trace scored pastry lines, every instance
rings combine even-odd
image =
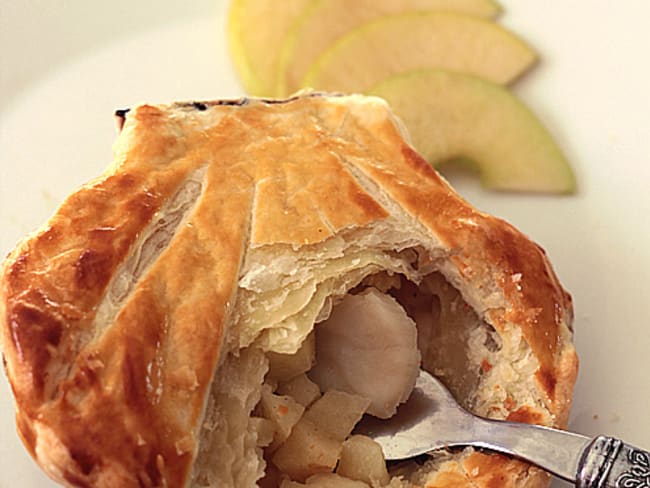
[[[93,332],[93,338],[97,339],[106,324],[112,323],[138,282],[150,267],[167,248],[178,230],[191,214],[205,186],[205,178],[208,165],[204,165],[190,172],[174,194],[153,217],[150,223],[143,231],[139,239],[133,246],[132,252],[116,272],[103,298],[98,306],[96,315],[91,328]]]

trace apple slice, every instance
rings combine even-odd
[[[271,96],[280,51],[287,33],[291,27],[305,12],[309,11],[309,6],[318,4],[318,0],[294,0],[278,2],[272,2],[268,0],[234,0],[230,8],[227,23],[227,32],[229,47],[234,66],[247,92],[254,95],[263,96]]]
[[[468,73],[502,84],[511,82],[534,64],[537,55],[526,43],[509,31],[495,23],[474,17],[447,12],[417,12],[384,17],[363,25],[340,39],[324,53],[309,70],[300,86],[330,91],[363,92],[387,77],[409,70],[425,68],[439,68]]]
[[[499,5],[493,0],[376,0],[328,0],[319,2],[295,23],[291,31],[287,35],[281,52],[275,89],[278,96],[284,96],[297,89],[313,62],[331,45],[340,37],[364,23],[385,15],[396,14],[412,11],[423,11],[430,10],[451,11],[486,18],[495,18],[501,10]],[[282,6],[293,2],[282,2]]]
[[[563,193],[572,193],[575,189],[575,178],[567,161],[550,134],[528,108],[506,89],[499,85],[464,74],[428,69],[409,72],[388,79],[373,88],[369,93],[384,98],[402,120],[410,133],[415,148],[435,166],[459,158],[469,159],[478,167],[484,187],[500,190]]]

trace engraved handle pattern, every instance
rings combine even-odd
[[[580,488],[650,488],[650,453],[641,449],[631,446],[615,438],[600,436],[594,439],[584,452],[579,465],[577,476],[576,486]]]

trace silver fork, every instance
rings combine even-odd
[[[387,460],[407,459],[442,448],[461,446],[472,446],[511,455],[538,466],[558,477],[583,488],[650,488],[650,453],[611,437],[599,436],[594,438],[555,429],[513,422],[486,419],[473,415],[462,408],[440,381],[425,371],[421,371],[414,390],[408,401],[399,408],[395,416],[388,420],[380,420],[366,416],[356,428],[355,433],[368,435],[381,445]]]

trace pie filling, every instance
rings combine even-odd
[[[380,446],[368,437],[354,434],[354,426],[366,415],[389,419],[409,397],[421,367],[434,374],[446,384],[460,403],[471,410],[475,408],[477,387],[492,355],[499,352],[501,340],[492,327],[482,321],[456,290],[438,272],[431,272],[416,284],[400,273],[380,271],[367,276],[328,307],[295,353],[264,352],[254,343],[228,356],[213,386],[207,409],[194,479],[196,486],[219,486],[230,483],[237,486],[296,488],[305,486],[320,487],[411,487],[409,476],[419,468],[415,462],[390,468],[385,461]]]

